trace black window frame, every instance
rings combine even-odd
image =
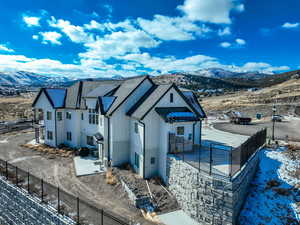
[[[179,126],[177,127],[176,128],[176,135],[183,136],[185,132],[185,130],[184,126]],[[181,129],[182,127],[182,131],[183,131],[181,135],[181,132],[179,132],[179,129]]]
[[[170,103],[173,103],[174,101],[174,97],[173,93],[170,93]]]
[[[87,135],[86,138],[87,145],[92,146],[96,146],[96,144],[95,144],[93,136],[91,136]]]
[[[47,121],[48,120],[52,120],[52,112],[51,111],[47,111],[46,116]]]
[[[62,112],[57,112],[57,119],[58,121],[62,121],[62,119],[63,115]]]
[[[47,131],[47,140],[53,140],[53,132],[51,131]]]
[[[66,113],[66,119],[71,120],[72,118],[72,113],[68,111]]]
[[[67,141],[72,141],[72,132],[68,131],[67,134]]]
[[[140,158],[139,153],[138,155],[135,151],[135,162],[134,160],[136,168],[138,168],[139,170],[140,162]]]
[[[138,127],[138,123],[136,121],[134,124],[134,130],[137,135],[139,132]]]

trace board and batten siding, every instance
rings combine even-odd
[[[168,147],[169,149],[169,132],[176,132],[176,126],[185,126],[185,138],[187,139],[189,133],[193,133],[193,124],[195,124],[194,135],[194,142],[199,144],[200,140],[200,122],[189,122],[179,123],[173,124],[167,123],[158,115],[154,109],[157,107],[186,107],[192,110],[189,106],[184,100],[177,92],[174,88],[171,88],[165,95],[156,105],[146,116],[143,120],[145,124],[146,128],[145,143],[145,178],[150,177],[156,175],[158,175],[162,177],[165,182],[167,179],[166,174]],[[155,164],[151,164],[151,157],[155,157]],[[170,96],[171,92],[173,95],[173,102],[170,102]]]
[[[43,117],[45,128],[45,144],[55,147],[56,146],[56,142],[55,137],[56,139],[55,130],[55,110],[52,106],[45,94],[43,91],[40,96],[35,105],[35,109],[42,109],[43,111]],[[49,131],[53,133],[53,140],[49,140],[47,137],[47,132]],[[47,112],[51,112],[51,120],[47,120]]]
[[[126,100],[113,114],[110,118],[110,151],[112,162],[112,166],[117,166],[126,163],[130,162],[130,150],[131,146],[130,141],[131,136],[130,129],[130,124],[131,118],[125,115],[128,111],[147,91],[151,88],[152,84],[147,78]]]

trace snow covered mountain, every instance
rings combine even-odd
[[[24,87],[27,86],[35,87],[52,86],[58,85],[71,81],[69,78],[60,76],[49,76],[41,75],[29,72],[22,71],[18,71],[16,72],[0,72],[0,86]]]
[[[193,72],[186,73],[192,75],[196,75],[206,77],[223,79],[230,78],[241,78],[254,79],[258,79],[266,77],[272,75],[270,74],[266,74],[258,72],[234,72],[222,69],[223,68],[211,68],[207,69],[203,69]]]

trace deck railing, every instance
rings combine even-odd
[[[265,144],[267,136],[267,130],[263,129],[250,137],[243,143],[239,146],[235,148],[221,143],[205,141],[200,145],[192,144],[192,142],[185,139],[181,137],[177,137],[173,134],[169,134],[169,154],[173,154],[180,158],[180,159],[198,169],[207,173],[213,176],[228,179],[232,179],[243,167],[252,156]]]

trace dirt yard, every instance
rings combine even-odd
[[[1,120],[5,121],[14,120],[21,118],[31,118],[32,116],[31,104],[32,104],[34,98],[34,94],[28,93],[18,97],[0,97],[0,122]]]
[[[81,177],[76,177],[74,172],[72,158],[61,158],[57,156],[49,156],[39,152],[22,147],[20,147],[21,144],[25,144],[34,139],[34,133],[26,131],[13,134],[0,135],[0,158],[6,160],[24,170],[29,170],[29,172],[38,177],[43,178],[48,182],[57,186],[67,191],[96,206],[101,207],[122,216],[144,225],[153,224],[143,219],[141,212],[134,207],[129,201],[127,194],[123,190],[120,183],[112,186],[107,184],[106,185],[105,174],[101,174]]]

